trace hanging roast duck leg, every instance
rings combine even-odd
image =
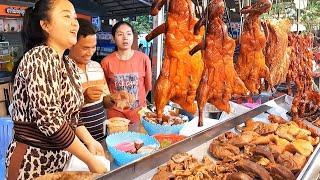
[[[152,3],[151,10],[151,14],[152,16],[156,16],[164,5],[166,3],[167,3],[168,0],[156,0]]]
[[[264,34],[261,29],[260,17],[259,16],[269,11],[272,5],[271,0],[259,0],[251,6],[244,7],[241,11],[242,14],[248,14],[248,15],[244,22],[243,31],[241,34],[240,43],[240,53],[236,65],[236,69],[241,79],[242,79],[249,91],[255,94],[259,93],[259,91],[261,84],[261,79],[263,78],[269,82],[270,82],[270,75],[268,67],[266,66],[265,59],[264,55],[262,51],[266,44],[266,38]]]
[[[235,41],[228,35],[227,28],[222,19],[222,15],[224,14],[224,4],[223,0],[212,0],[205,11],[207,11],[205,16],[199,20],[195,27],[194,33],[197,33],[199,28],[207,23],[206,35],[204,41],[193,48],[189,54],[193,54],[199,50],[202,50],[203,58],[205,66],[199,86],[197,90],[197,95],[196,99],[198,104],[199,118],[198,126],[203,126],[203,111],[206,103],[208,102],[214,105],[219,109],[223,111],[230,112],[229,100],[233,94],[243,95],[247,95],[248,91],[244,84],[238,76],[234,68],[233,61],[233,55],[235,47]]]

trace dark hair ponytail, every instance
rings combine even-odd
[[[47,34],[42,28],[40,25],[40,20],[45,20],[49,21],[50,20],[49,13],[52,8],[53,2],[53,0],[40,0],[35,3],[34,7],[30,7],[26,9],[23,20],[23,26],[21,36],[22,34],[22,40],[24,47],[24,51],[26,52],[36,46],[46,43],[47,39]]]
[[[47,34],[42,28],[40,25],[40,20],[50,20],[49,13],[49,12],[52,8],[53,2],[53,0],[39,0],[35,3],[34,7],[30,7],[25,10],[25,13],[23,19],[23,25],[21,34],[24,51],[24,53],[36,46],[46,43],[47,39]],[[14,77],[16,73],[22,57],[14,64],[13,72],[13,77]]]
[[[124,21],[120,21],[115,24],[114,25],[112,28],[112,35],[114,39],[115,37],[116,30],[120,27],[120,26],[125,24],[126,25],[130,27],[133,33],[135,32],[134,28],[133,27],[129,22]],[[118,48],[116,44],[114,50],[114,51],[118,51]]]

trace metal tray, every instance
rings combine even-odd
[[[272,108],[265,103],[251,110],[233,118],[228,119],[211,127],[204,130],[185,139],[164,149],[158,151],[150,155],[137,160],[127,165],[113,170],[101,176],[97,179],[110,179],[114,180],[119,179],[123,180],[126,179],[131,179],[144,177],[143,179],[152,176],[156,172],[156,168],[166,163],[170,159],[173,154],[181,152],[196,152],[202,154],[207,152],[207,148],[206,148],[211,141],[213,139],[219,135],[232,129],[236,126],[241,124],[245,122],[245,120],[252,118]],[[297,179],[305,179],[307,175],[312,180],[311,176],[312,172],[318,171],[319,173],[320,167],[315,166],[315,157],[318,157],[320,145],[318,144],[311,156],[309,158],[306,164]],[[285,103],[286,96],[284,95],[273,100],[277,104],[280,106],[287,106],[286,101]]]

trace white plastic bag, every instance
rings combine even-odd
[[[78,158],[76,156],[72,155],[72,156],[64,168],[64,171],[90,171],[87,165],[82,161]],[[110,161],[103,156],[100,156],[96,155],[95,158],[103,163],[107,169],[107,171],[110,171]]]

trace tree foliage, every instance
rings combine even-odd
[[[306,9],[302,11],[301,20],[305,25],[308,30],[312,30],[316,27],[320,25],[320,2],[318,1],[310,1]]]
[[[151,19],[149,15],[144,15],[146,16],[136,16],[135,19],[128,18],[124,18],[124,20],[128,22],[132,25],[133,25],[133,26],[135,30],[138,34],[149,33],[151,31],[152,25],[152,17]]]
[[[299,23],[301,23],[305,25],[308,31],[312,31],[314,28],[319,27],[320,23],[320,2],[317,0],[308,0],[308,4],[306,8],[300,10],[299,19]],[[292,22],[296,22],[297,20],[297,10],[293,1],[291,0],[282,0],[284,1],[279,0],[278,3],[274,3],[269,13],[264,15],[263,18],[266,19],[273,18],[277,19],[288,18],[292,20]]]

